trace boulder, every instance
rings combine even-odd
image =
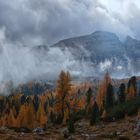
[[[38,127],[34,129],[33,130],[34,135],[35,134],[44,135],[45,133],[43,129],[39,127]]]

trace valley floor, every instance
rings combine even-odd
[[[135,128],[137,120],[136,117],[131,117],[133,118],[127,118],[124,120],[108,123],[102,123],[92,127],[90,125],[89,127],[89,122],[85,120],[82,120],[76,123],[75,126],[76,131],[75,133],[70,135],[67,131],[66,127],[64,126],[58,126],[54,128],[51,127],[47,129],[48,130],[43,133],[45,134],[38,135],[40,134],[26,133],[17,133],[12,130],[8,129],[0,129],[0,140],[61,140],[66,139],[73,140],[139,140],[140,138],[140,132],[136,131],[136,128]]]

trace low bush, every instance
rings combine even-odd
[[[125,115],[126,114],[130,116],[132,115],[136,115],[138,111],[138,110],[140,107],[140,97],[135,97],[135,98],[129,101],[127,101],[121,104],[119,104],[115,106],[111,109],[108,111],[108,117],[111,118],[120,119],[124,117]]]

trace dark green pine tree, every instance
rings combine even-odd
[[[99,116],[99,108],[96,102],[97,101],[95,101],[91,109],[90,114],[90,125],[92,125],[96,124],[97,120],[98,122]]]
[[[139,97],[140,95],[140,88],[139,86],[138,95]]]
[[[129,80],[127,85],[128,87],[128,93],[130,88],[132,85],[135,91],[135,95],[136,95],[137,89],[137,80],[135,76],[132,76]]]
[[[86,94],[86,109],[87,109],[90,103],[90,102],[92,95],[92,90],[93,89],[89,88]]]
[[[86,93],[86,112],[88,117],[89,115],[89,113],[91,109],[90,102],[92,95],[92,89],[90,87]]]
[[[119,98],[119,102],[122,103],[125,101],[125,85],[126,84],[122,83],[119,88],[119,96],[118,94]]]
[[[107,87],[105,98],[105,106],[106,110],[107,110],[113,106],[114,100],[113,87],[111,83],[109,83]]]
[[[88,105],[90,102],[90,100],[92,96],[92,90],[93,89],[89,88],[86,94],[86,101]]]
[[[33,102],[35,111],[37,112],[39,105],[39,101],[37,93],[36,95],[35,93]]]
[[[74,133],[75,132],[74,121],[74,114],[72,110],[70,110],[69,114],[68,125],[68,129],[70,133]]]

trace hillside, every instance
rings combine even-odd
[[[72,83],[70,73],[62,71],[59,75],[58,79],[54,88],[55,90],[47,89],[48,85],[39,83],[29,83],[24,85],[20,85],[19,90],[12,90],[13,92],[8,96],[0,96],[0,135],[2,139],[11,139],[15,140],[22,139],[45,139],[47,138],[59,140],[62,139],[72,139],[76,140],[81,139],[89,139],[89,140],[94,138],[98,140],[107,139],[107,140],[114,139],[118,140],[125,139],[127,140],[136,139],[139,137],[140,127],[139,123],[140,115],[140,101],[139,84],[139,77],[132,76],[132,77],[128,79],[116,80],[112,80],[109,74],[110,73],[106,73],[102,81],[98,83],[93,83],[87,82],[79,84],[79,85]]]
[[[33,133],[17,133],[12,130],[1,128],[0,129],[0,134],[1,140],[10,140],[8,139],[15,140],[33,140],[37,139],[44,140],[46,139],[61,140],[67,139],[72,140],[94,140],[92,139],[99,140],[135,140],[139,139],[140,135],[140,133],[136,131],[136,127],[137,117],[127,117],[126,119],[110,123],[101,123],[95,126],[90,127],[88,123],[86,120],[82,120],[76,123],[75,126],[77,131],[73,134],[69,135],[71,134],[67,133],[67,130],[65,126],[56,126],[55,128],[51,127],[47,128],[48,129],[41,134]]]
[[[55,44],[50,47],[58,47],[64,51],[65,50],[66,50],[70,51],[75,59],[80,61],[84,61],[88,63],[91,63],[96,70],[95,71],[100,74],[101,73],[107,70],[114,75],[121,75],[122,73],[125,75],[130,75],[135,73],[138,74],[140,69],[139,64],[140,66],[140,41],[137,40],[130,37],[127,37],[125,41],[123,42],[113,33],[101,31],[97,31],[93,33],[92,34],[68,39],[62,40]]]

